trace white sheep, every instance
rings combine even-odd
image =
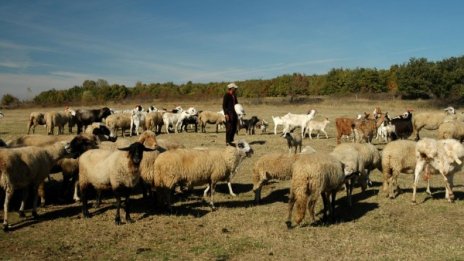
[[[426,174],[430,171],[428,167],[431,167],[440,173],[444,179],[446,191],[445,198],[450,202],[454,202],[453,185],[454,174],[461,169],[462,161],[464,157],[464,146],[459,141],[452,139],[437,140],[429,138],[425,138],[417,142],[416,147],[416,157],[415,176],[413,188],[413,196],[412,201],[416,203],[416,189],[420,174],[425,170]]]
[[[352,201],[351,197],[354,183],[354,179],[358,177],[363,170],[360,164],[361,160],[360,158],[361,156],[358,150],[357,150],[352,146],[347,145],[343,144],[338,144],[330,154],[343,163],[344,173],[349,173],[353,174],[350,179],[346,178],[346,188],[348,204],[350,206],[352,206]]]
[[[309,138],[312,139],[312,132],[313,130],[317,131],[317,139],[319,139],[319,132],[323,132],[325,134],[326,138],[327,139],[328,139],[328,135],[326,131],[325,130],[326,127],[330,122],[328,118],[325,118],[323,121],[311,120],[307,123],[305,130],[304,136],[305,138],[306,134],[309,134]]]
[[[304,219],[307,206],[312,221],[315,221],[315,205],[320,194],[322,196],[324,205],[323,215],[325,220],[328,211],[333,220],[334,214],[334,208],[336,193],[341,189],[344,184],[346,175],[343,170],[343,164],[330,154],[317,152],[310,154],[304,154],[299,157],[293,165],[292,172],[292,176],[288,206],[288,215],[286,223],[288,228],[292,228],[292,214],[294,205],[296,204],[296,214],[295,221],[297,225]]]
[[[28,194],[28,187],[32,186],[34,195],[32,215],[37,218],[37,211],[38,189],[42,183],[58,160],[68,155],[82,152],[82,147],[88,145],[81,143],[84,141],[78,136],[69,143],[63,142],[58,142],[52,145],[44,146],[40,147],[32,146],[20,148],[13,148],[0,150],[0,185],[5,191],[3,228],[6,232],[9,228],[8,223],[8,206],[13,194],[16,189],[23,189],[23,197],[19,212],[21,217],[24,217],[24,210],[25,204]]]
[[[392,199],[396,197],[396,196],[400,191],[398,184],[398,177],[400,173],[413,174],[416,164],[416,158],[415,154],[416,146],[416,142],[409,140],[397,140],[389,143],[385,146],[382,152],[382,163],[383,183],[383,187],[382,189],[386,196]],[[429,194],[431,194],[430,187],[430,182],[428,179],[427,192]]]
[[[130,136],[132,136],[134,127],[135,129],[137,137],[139,134],[139,128],[142,127],[144,131],[146,126],[145,122],[147,113],[143,111],[134,111],[131,116],[130,131]]]
[[[117,225],[121,224],[120,212],[121,202],[121,196],[125,196],[125,210],[126,214],[125,218],[127,223],[132,223],[133,221],[130,217],[130,203],[129,201],[131,189],[139,182],[140,174],[140,169],[139,167],[143,157],[144,151],[152,151],[139,142],[135,142],[128,147],[120,148],[116,151],[104,150],[100,149],[90,150],[81,155],[79,159],[79,187],[81,192],[82,210],[84,218],[89,218],[90,214],[88,210],[87,201],[87,189],[91,186],[98,190],[112,189],[117,201],[117,208],[115,218],[115,222]]]
[[[261,197],[261,192],[263,185],[267,183],[267,181],[272,179],[285,180],[290,180],[292,172],[292,166],[295,161],[300,154],[276,153],[270,153],[264,155],[257,160],[254,165],[252,177],[253,181],[253,190],[255,194],[255,203],[259,204]],[[308,154],[316,152],[313,148],[309,146],[305,146],[304,150],[302,150],[301,154]]]
[[[438,133],[437,137],[440,139],[456,139],[460,141],[464,141],[464,122],[460,121],[451,121],[449,122],[445,122],[440,125],[438,129]]]
[[[444,109],[444,112],[426,112],[418,113],[412,118],[413,124],[413,131],[412,136],[415,136],[415,139],[418,140],[420,139],[419,133],[422,128],[429,130],[436,130],[443,122],[450,121],[457,119],[456,111],[451,106]]]
[[[107,117],[105,121],[106,125],[109,127],[113,136],[116,136],[117,130],[121,128],[121,136],[125,137],[125,130],[129,129],[130,131],[131,118],[131,114],[124,113],[121,113],[117,114],[112,114]]]
[[[292,152],[293,149],[295,154],[298,152],[297,151],[301,153],[302,147],[302,136],[298,133],[294,133],[286,132],[285,134],[284,132],[284,137],[287,141],[287,142],[289,153],[293,153]]]
[[[35,129],[37,125],[44,125],[46,128],[46,123],[44,113],[40,112],[31,112],[29,117],[28,126],[28,130],[27,134],[30,134],[31,128],[33,134],[35,133]]]
[[[201,125],[201,130],[203,133],[206,132],[206,124],[215,124],[216,126],[216,133],[218,133],[218,129],[220,124],[224,124],[225,122],[225,118],[224,114],[219,113],[210,111],[202,111],[199,115],[198,119]]]
[[[154,166],[155,170],[154,185],[158,193],[162,194],[169,208],[171,204],[170,196],[171,191],[177,185],[185,184],[194,186],[207,184],[211,187],[210,207],[214,209],[213,197],[216,185],[220,181],[229,181],[244,158],[252,155],[253,151],[246,141],[239,141],[235,147],[229,146],[222,150],[212,149],[203,150],[193,149],[179,149],[166,151],[158,156]],[[204,196],[206,196],[207,190],[205,190]]]

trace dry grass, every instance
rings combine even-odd
[[[330,225],[319,224],[287,230],[284,222],[286,218],[289,182],[274,182],[264,187],[262,192],[263,204],[258,206],[252,205],[253,198],[251,172],[253,164],[260,156],[273,151],[287,152],[284,138],[270,134],[246,136],[243,129],[237,139],[243,138],[254,143],[255,156],[245,161],[234,181],[234,189],[238,196],[234,198],[228,195],[226,184],[219,184],[215,198],[219,210],[213,212],[201,201],[202,187],[195,188],[193,195],[178,197],[172,214],[161,213],[154,208],[151,202],[144,201],[139,194],[134,196],[133,217],[137,222],[116,227],[113,222],[115,201],[109,192],[100,209],[91,209],[92,219],[81,219],[80,204],[63,204],[53,199],[51,205],[39,210],[40,220],[29,219],[21,220],[16,212],[10,213],[10,223],[14,225],[11,233],[0,233],[0,259],[74,259],[94,259],[217,260],[279,260],[350,259],[427,260],[462,259],[464,255],[464,218],[464,202],[464,175],[458,174],[455,179],[457,201],[452,205],[444,199],[443,181],[437,175],[432,178],[433,197],[425,196],[422,181],[417,206],[411,203],[411,190],[412,176],[403,174],[398,182],[405,191],[393,200],[388,199],[379,191],[382,179],[378,170],[370,175],[375,184],[362,195],[359,188],[355,189],[353,209],[346,209],[344,193],[338,194],[337,223]],[[282,115],[288,112],[304,113],[310,108],[317,108],[319,118],[328,117],[331,121],[327,129],[330,139],[304,139],[304,145],[309,145],[320,151],[331,151],[336,145],[335,139],[334,118],[343,115],[352,116],[378,106],[392,114],[401,114],[406,107],[422,111],[432,107],[424,102],[406,103],[399,101],[376,102],[364,100],[341,101],[333,99],[311,104],[285,105],[267,104],[254,105],[243,102],[248,116],[256,115],[271,122],[269,132],[273,132],[271,115]],[[225,132],[215,134],[213,126],[208,126],[208,133],[161,134],[162,138],[174,139],[183,143],[188,147],[202,146],[225,147]],[[5,118],[0,120],[0,138],[7,140],[25,133],[27,119],[31,109],[5,110]],[[208,103],[207,105],[196,104],[197,109],[219,111],[220,104]],[[59,183],[55,181],[46,185],[50,196],[59,188]],[[171,108],[178,104],[187,107],[192,103],[159,104],[159,107]],[[424,132],[424,136],[434,136],[435,132]],[[39,127],[37,133],[45,134],[45,130]]]

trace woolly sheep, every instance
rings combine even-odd
[[[270,153],[264,155],[257,160],[254,165],[253,170],[252,179],[253,177],[253,190],[255,194],[255,203],[259,204],[261,197],[261,193],[262,187],[267,181],[272,179],[285,180],[290,180],[292,172],[292,166],[293,164],[300,154],[276,153]],[[302,150],[301,154],[305,153],[306,154],[314,153],[315,151],[311,146],[307,146]]]
[[[413,124],[413,131],[412,136],[415,136],[416,141],[420,139],[419,133],[421,129],[434,130],[438,129],[441,124],[446,121],[450,121],[456,118],[455,111],[453,107],[447,107],[441,112],[424,112],[418,113],[412,118]]]
[[[131,189],[138,183],[140,176],[140,163],[143,157],[144,151],[152,151],[139,142],[135,142],[128,147],[120,148],[115,151],[104,150],[100,149],[90,150],[81,155],[79,162],[79,187],[81,192],[82,206],[82,210],[84,218],[89,218],[90,214],[88,210],[87,201],[87,191],[89,186],[93,186],[96,190],[112,189],[117,201],[117,206],[115,218],[115,224],[121,225],[120,211],[121,203],[121,196],[125,196],[125,210],[126,214],[125,218],[127,223],[132,223],[133,221],[130,217],[130,203],[129,201]]]
[[[323,132],[325,134],[326,138],[327,139],[328,139],[328,135],[326,131],[325,130],[326,127],[330,122],[328,118],[326,118],[322,121],[312,120],[308,122],[306,126],[304,136],[302,137],[306,137],[306,134],[309,134],[309,138],[312,139],[312,132],[313,130],[317,131],[317,137],[319,140],[319,132]]]
[[[363,165],[360,165],[360,153],[353,146],[342,144],[336,146],[330,154],[343,163],[344,167],[344,173],[360,174],[362,170]],[[350,207],[352,203],[351,197],[353,188],[353,179],[346,179],[346,185],[347,199]],[[352,178],[358,177],[357,175],[353,175]]]
[[[292,214],[294,205],[296,204],[296,214],[295,221],[297,225],[301,223],[305,215],[306,209],[308,206],[311,221],[315,221],[315,205],[320,194],[323,198],[324,206],[323,215],[325,220],[328,211],[331,217],[334,218],[334,208],[336,193],[340,190],[344,183],[345,179],[345,175],[342,163],[330,154],[316,152],[316,153],[300,155],[293,165],[289,200],[288,203],[288,215],[286,223],[288,228],[292,228]],[[330,195],[332,199],[330,203]]]
[[[44,135],[36,134],[30,135],[25,135],[12,140],[7,142],[7,147],[11,148],[15,148],[27,146],[44,146],[53,144],[61,141],[70,142],[73,138],[78,137],[84,137],[94,143],[98,143],[98,139],[95,135],[87,134],[82,134],[75,136],[71,135],[53,136]]]
[[[165,203],[170,207],[171,203],[170,194],[171,190],[177,185],[181,184],[196,185],[202,185],[207,184],[211,187],[210,207],[215,210],[213,198],[217,182],[222,181],[230,181],[231,177],[239,166],[244,158],[252,155],[253,151],[246,141],[239,141],[235,147],[229,146],[222,150],[212,149],[203,150],[189,149],[179,149],[166,151],[158,156],[154,165],[154,184],[157,192],[165,199]],[[205,190],[205,197],[208,190]]]
[[[72,115],[68,112],[59,112],[51,111],[53,112],[48,112],[44,115],[46,123],[47,128],[47,132],[50,136],[54,134],[54,128],[58,126],[58,134],[64,134],[64,126],[70,122],[71,120]]]
[[[163,119],[162,117],[164,112],[157,111],[155,112],[151,112],[146,115],[145,122],[146,126],[144,127],[148,130],[152,130],[157,133],[161,133],[161,129],[163,124],[164,124]]]
[[[203,111],[199,114],[199,118],[198,119],[201,125],[201,131],[204,133],[207,131],[205,130],[206,124],[215,124],[216,126],[216,133],[218,133],[218,126],[221,124],[225,123],[225,118],[224,114],[219,113],[210,111]]]
[[[28,123],[28,130],[27,134],[30,134],[31,128],[33,134],[35,133],[35,129],[37,125],[46,125],[46,123],[44,113],[40,112],[31,112]]]
[[[37,194],[39,186],[49,174],[50,169],[55,165],[58,160],[68,155],[74,154],[78,154],[88,147],[88,140],[82,139],[82,136],[76,136],[70,143],[58,142],[52,145],[40,147],[32,146],[21,148],[4,149],[0,151],[0,186],[5,189],[6,194],[4,204],[4,213],[3,228],[6,232],[9,228],[8,223],[8,205],[15,190],[24,188],[22,203],[19,211],[22,218],[24,215],[25,202],[27,198],[28,187],[32,186],[34,195],[32,216],[37,217],[37,202],[38,196]]]
[[[291,133],[287,132],[284,134],[284,138],[287,140],[288,150],[289,148],[289,153],[292,153],[292,149],[294,149],[294,153],[296,154],[298,149],[298,152],[301,152],[302,146],[302,136],[298,133]]]
[[[392,199],[396,197],[396,196],[400,191],[397,181],[398,177],[400,173],[404,173],[413,174],[416,164],[416,158],[415,154],[416,142],[409,140],[397,140],[389,143],[385,146],[382,152],[382,164],[383,182],[383,186],[382,190],[386,193],[386,196]],[[430,189],[430,182],[428,182],[427,193],[431,194]]]
[[[440,125],[438,129],[438,135],[437,135],[439,139],[456,139],[462,142],[464,141],[464,122],[458,121],[453,121],[449,122],[445,122]]]
[[[105,121],[106,125],[110,128],[112,135],[117,136],[116,133],[118,129],[121,129],[121,136],[125,137],[125,132],[128,128],[130,130],[131,119],[131,115],[123,113],[124,114],[113,114],[108,116]]]
[[[117,138],[105,124],[99,122],[95,122],[90,125],[89,124],[83,133],[96,135],[100,141],[116,141]]]
[[[464,157],[464,146],[459,141],[452,139],[437,140],[428,138],[425,138],[417,142],[416,147],[416,158],[415,175],[413,189],[413,196],[412,201],[416,203],[416,189],[420,174],[425,170],[427,175],[430,167],[434,169],[440,173],[444,179],[446,191],[445,198],[450,202],[454,202],[453,185],[454,174],[461,169],[462,161]]]

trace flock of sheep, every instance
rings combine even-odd
[[[8,217],[9,202],[15,190],[23,190],[23,196],[19,212],[23,217],[28,188],[32,187],[34,195],[32,215],[36,217],[39,196],[43,201],[46,196],[43,183],[50,173],[63,172],[63,179],[74,191],[73,198],[82,202],[82,213],[85,218],[90,217],[88,206],[89,189],[93,187],[99,195],[102,190],[112,190],[117,200],[115,223],[120,224],[121,198],[125,198],[125,221],[130,224],[130,200],[131,190],[140,184],[144,189],[144,195],[156,193],[156,200],[159,206],[171,208],[173,191],[178,187],[190,189],[194,186],[206,185],[204,200],[210,192],[209,206],[215,210],[213,198],[217,182],[228,181],[229,194],[235,195],[232,189],[231,180],[238,171],[243,160],[254,153],[249,142],[240,139],[235,146],[226,146],[222,149],[201,147],[189,148],[168,139],[157,138],[164,124],[166,134],[187,130],[188,126],[200,124],[203,133],[207,124],[215,124],[217,133],[225,120],[223,112],[199,111],[192,107],[186,110],[179,107],[169,111],[151,107],[146,111],[139,105],[133,109],[126,111],[116,111],[106,107],[92,110],[67,108],[61,112],[32,112],[29,118],[27,135],[0,144],[4,147],[0,151],[0,185],[5,191],[3,230],[9,230]],[[281,117],[272,117],[275,135],[280,124],[289,149],[288,153],[270,152],[257,159],[254,164],[252,178],[256,204],[260,204],[262,187],[271,179],[291,180],[288,210],[287,226],[291,229],[293,219],[297,225],[303,220],[307,209],[313,222],[315,218],[315,206],[319,197],[323,200],[323,219],[334,219],[335,200],[337,192],[344,189],[347,194],[347,205],[353,205],[351,197],[354,185],[359,185],[364,193],[370,182],[368,173],[378,168],[383,174],[383,190],[388,197],[395,198],[399,191],[397,180],[400,173],[415,173],[412,199],[415,203],[417,183],[421,174],[427,178],[434,172],[439,173],[445,179],[446,197],[451,203],[454,199],[453,190],[453,178],[464,158],[464,117],[449,106],[444,111],[420,113],[413,116],[410,110],[393,118],[376,107],[372,114],[368,113],[351,118],[341,117],[335,119],[338,144],[331,153],[318,152],[309,146],[302,147],[305,136],[312,138],[313,131],[322,132],[328,138],[325,128],[330,122],[327,117],[322,121],[315,120],[316,110],[311,110],[306,114],[289,113]],[[240,118],[238,130],[245,127],[247,134],[253,135],[257,127],[264,133],[269,123],[254,116],[247,119],[243,106],[239,105],[235,108]],[[419,139],[420,129],[438,130],[438,140],[427,138]],[[71,130],[77,125],[77,136],[54,135],[54,128],[58,127],[58,134],[64,134],[65,125]],[[374,138],[387,142],[382,153],[371,143]],[[34,135],[36,125],[46,125],[48,135]],[[130,137],[135,133],[138,137],[136,143],[124,138],[128,129]],[[342,137],[346,137],[351,141],[341,143]],[[409,135],[415,137],[417,141],[408,140]],[[122,137],[116,137],[120,129]],[[296,214],[292,213],[296,205]]]

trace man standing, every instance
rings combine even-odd
[[[235,83],[231,83],[227,85],[227,91],[223,98],[223,110],[225,115],[226,123],[226,144],[234,146],[233,142],[235,133],[236,133],[238,121],[238,117],[234,107],[238,102],[236,95],[236,89],[239,87]]]

